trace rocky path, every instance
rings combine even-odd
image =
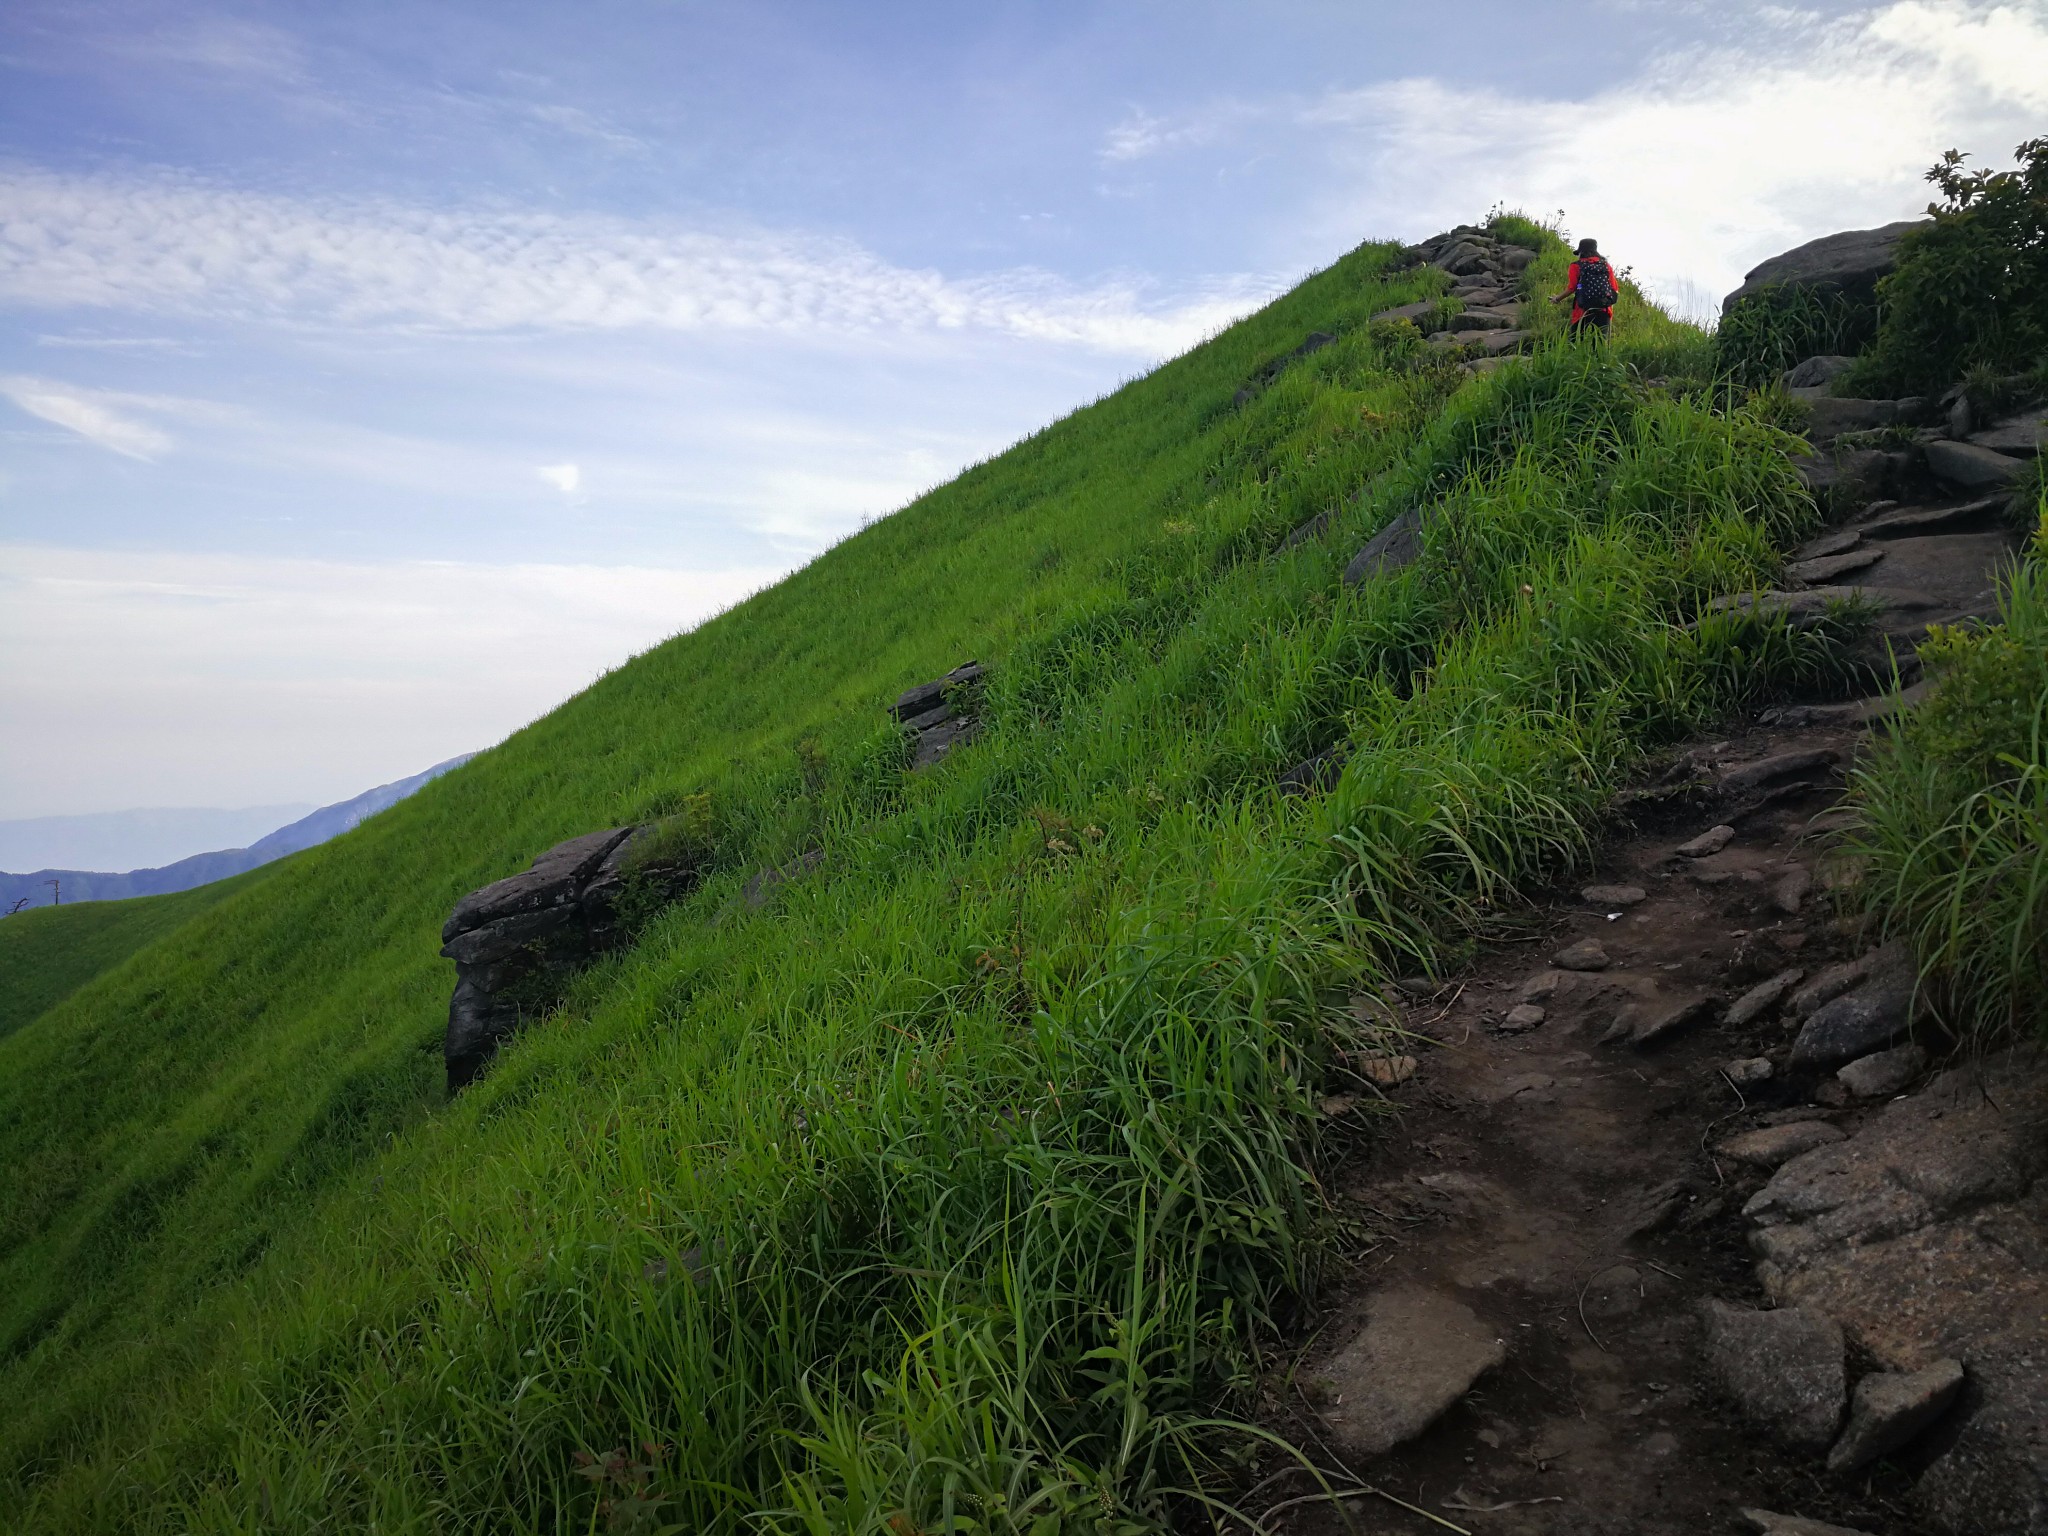
[[[1535,909],[1525,930],[1438,989],[1417,982],[1355,1006],[1402,1032],[1325,1111],[1359,1127],[1358,1153],[1330,1189],[1361,1243],[1269,1397],[1273,1427],[1316,1452],[1333,1485],[1377,1489],[1336,1502],[1278,1462],[1248,1504],[1264,1531],[1464,1532],[1521,1536],[1759,1531],[1787,1536],[2048,1531],[2048,1071],[2038,1058],[1944,1062],[1937,1035],[1910,1041],[1911,961],[1871,944],[1828,895],[1856,872],[1830,844],[1846,774],[1875,719],[1914,700],[1907,694],[1784,707],[1682,754],[1626,803],[1594,877]],[[2004,498],[1928,477],[1924,455],[1881,469],[1834,502],[1850,515],[1800,553],[1783,591],[1759,599],[1802,621],[1852,591],[1876,613],[1872,676],[1894,645],[1910,682],[1924,626],[1990,616],[1997,566],[2019,543],[1999,514]],[[1366,1119],[1358,1104],[1380,1090],[1400,1103],[1399,1117]],[[1839,477],[1842,455],[1826,456],[1818,481]]]

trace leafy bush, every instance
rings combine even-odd
[[[1977,366],[2009,374],[2048,365],[2048,136],[2018,145],[2015,170],[1964,172],[1962,154],[1952,149],[1926,175],[1943,193],[1943,202],[1928,207],[1934,223],[1904,237],[1896,270],[1877,285],[1882,324],[1875,346],[1843,386],[1862,394],[1930,392],[1944,388]]]
[[[1982,631],[1947,629],[1921,650],[1938,683],[1931,698],[1896,727],[1855,783],[1863,824],[1856,842],[1871,864],[1865,899],[1887,933],[1908,937],[1957,1028],[1981,1045],[2048,1028],[2048,498],[2028,558],[2012,574],[2002,599],[2003,627]]]

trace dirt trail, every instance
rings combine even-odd
[[[1795,1122],[1852,1135],[1890,1096],[1855,1102],[1830,1072],[1786,1072],[1797,1024],[1767,1006],[1748,1023],[1727,1022],[1727,1006],[1758,983],[1795,967],[1807,977],[1870,949],[1825,896],[1842,871],[1827,853],[1831,814],[1878,704],[1782,708],[1676,756],[1662,782],[1635,793],[1585,886],[1639,889],[1554,893],[1519,942],[1499,946],[1433,993],[1411,985],[1393,1008],[1403,1027],[1423,1037],[1414,1078],[1391,1092],[1403,1112],[1361,1127],[1360,1156],[1332,1183],[1333,1198],[1375,1241],[1328,1294],[1273,1405],[1273,1426],[1339,1467],[1434,1517],[1371,1496],[1345,1501],[1348,1522],[1306,1476],[1279,1474],[1249,1501],[1266,1531],[1432,1533],[1450,1524],[1481,1536],[1587,1536],[1748,1530],[1738,1510],[1759,1506],[1884,1536],[1929,1530],[1909,1491],[1932,1449],[1913,1449],[1846,1476],[1825,1473],[1820,1450],[1786,1450],[1732,1402],[1703,1358],[1702,1299],[1769,1309],[1742,1207],[1773,1171],[1717,1152],[1735,1134]],[[1882,608],[1880,631],[1907,646],[1929,624],[1991,615],[1995,567],[2018,546],[1991,508],[1934,492],[1908,510],[1955,509],[1916,528],[1888,503],[1814,545],[1817,560],[1878,552],[1851,576]],[[1375,1380],[1406,1378],[1407,1408],[1424,1416],[1456,1398],[1429,1429],[1394,1447]],[[1734,829],[1720,851],[1685,857],[1678,848],[1717,825]],[[1868,1366],[1851,1331],[1849,1376]]]

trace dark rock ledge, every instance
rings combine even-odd
[[[696,883],[699,872],[678,838],[663,837],[664,823],[593,832],[562,842],[539,856],[528,870],[486,886],[459,900],[443,929],[442,956],[455,961],[458,980],[451,1000],[443,1053],[451,1094],[479,1076],[501,1043],[528,1021],[546,1011],[566,977],[627,940],[628,918],[638,896],[651,905],[674,899]]]

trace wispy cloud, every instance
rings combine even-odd
[[[536,473],[542,480],[568,496],[576,495],[581,483],[580,467],[572,462],[558,465],[537,467]]]
[[[646,153],[650,147],[645,140],[625,131],[607,120],[582,108],[560,103],[545,102],[528,105],[527,112],[531,118],[568,134],[591,141],[615,152],[638,154]]]
[[[380,201],[302,200],[224,188],[177,176],[74,176],[21,165],[0,168],[0,302],[47,308],[87,307],[170,315],[398,330],[757,329],[791,332],[930,332],[970,328],[1153,358],[1180,350],[1271,291],[1270,280],[1228,278],[1191,293],[1165,294],[1136,279],[1082,286],[1032,269],[966,277],[892,265],[851,241],[763,231],[728,233],[657,228],[614,218],[477,208],[429,209]]]
[[[103,448],[133,459],[149,459],[173,446],[172,439],[157,427],[122,412],[114,403],[130,397],[83,390],[30,377],[0,376],[0,393],[29,415],[67,429]]]
[[[1106,134],[1100,150],[1101,159],[1111,162],[1133,162],[1174,150],[1208,144],[1224,136],[1230,127],[1244,118],[1257,115],[1259,110],[1233,103],[1212,105],[1198,112],[1169,119],[1135,107]]]

